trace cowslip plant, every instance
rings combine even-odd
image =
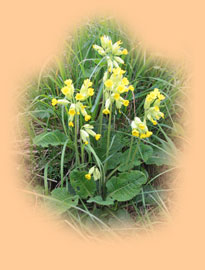
[[[129,201],[137,195],[147,180],[147,174],[144,168],[142,171],[139,166],[143,162],[147,161],[152,153],[152,148],[145,143],[153,137],[152,125],[156,126],[160,118],[164,118],[164,114],[160,110],[161,103],[165,98],[158,88],[154,88],[146,97],[144,101],[144,114],[130,119],[126,116],[127,126],[125,131],[130,131],[124,135],[121,131],[117,129],[114,123],[116,116],[124,122],[126,111],[130,104],[129,94],[137,91],[129,81],[126,75],[126,71],[119,66],[124,64],[123,57],[128,54],[127,49],[120,46],[123,42],[119,41],[113,43],[109,36],[103,36],[100,38],[101,46],[94,44],[93,48],[107,63],[106,68],[102,77],[103,86],[102,97],[97,101],[96,96],[100,87],[99,81],[91,81],[91,78],[85,79],[78,90],[77,83],[70,78],[67,78],[61,88],[61,94],[64,97],[51,97],[51,103],[55,112],[61,105],[67,115],[62,114],[62,122],[67,121],[64,127],[65,134],[61,135],[61,140],[63,137],[63,157],[66,153],[66,148],[69,147],[75,152],[74,165],[69,175],[69,184],[72,188],[75,198],[75,205],[77,204],[76,198],[85,200],[89,203],[95,203],[101,205],[111,205],[116,202]],[[63,167],[61,167],[61,190],[64,189]],[[97,113],[93,113],[93,105],[97,103]],[[36,137],[34,143],[42,138],[42,133]],[[68,191],[70,199],[71,195]]]

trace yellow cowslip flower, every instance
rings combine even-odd
[[[146,134],[144,133],[143,132],[140,136],[141,139],[146,138]]]
[[[119,93],[115,93],[114,95],[114,99],[117,100],[119,100],[120,96],[120,94]]]
[[[53,98],[52,101],[52,106],[55,106],[57,103],[58,105],[58,103],[57,99]]]
[[[123,93],[125,90],[125,86],[124,85],[120,85],[117,87],[117,90],[119,93]]]
[[[158,96],[158,98],[160,101],[165,99],[165,96],[159,93],[157,96]]]
[[[87,145],[88,143],[88,141],[85,141],[84,144]]]
[[[101,138],[101,134],[97,134],[96,133],[95,138],[97,141]]]
[[[125,76],[122,80],[122,84],[124,85],[128,85],[129,83],[129,81]]]
[[[91,118],[91,116],[87,114],[85,116],[85,121],[89,121]]]
[[[120,40],[116,42],[118,45],[121,45],[123,42]]]
[[[161,117],[164,118],[164,114],[165,113],[161,112]]]
[[[127,55],[128,53],[127,49],[123,49],[122,53],[123,55]]]
[[[153,125],[157,125],[157,121],[154,120],[152,121]]]
[[[130,85],[128,88],[129,90],[134,91],[134,89],[133,85]]]
[[[89,173],[85,175],[85,178],[88,180],[92,179],[91,178],[91,173],[90,175]]]
[[[148,102],[152,102],[153,100],[152,96],[149,94],[148,94],[146,98],[147,103]]]
[[[75,97],[76,100],[80,100],[80,101],[84,99],[84,97],[81,93],[77,93]]]
[[[145,125],[143,123],[139,123],[138,127],[142,130],[146,129],[145,128]]]
[[[153,133],[151,131],[147,131],[146,136],[146,137],[150,137]]]
[[[74,127],[74,125],[72,121],[69,121],[69,125],[68,123],[69,127]]]
[[[62,88],[61,91],[64,95],[65,95],[69,94],[70,90],[71,89],[67,86],[66,86]]]
[[[111,88],[113,84],[113,81],[110,79],[109,79],[104,82],[106,83],[104,83],[107,88]]]
[[[118,68],[113,68],[113,74],[116,75],[121,75],[125,73],[127,71],[122,70],[119,66]]]
[[[132,135],[136,137],[139,137],[139,131],[138,131],[135,129],[132,130]]]
[[[73,116],[77,113],[76,112],[74,108],[70,108],[68,113],[69,115]]]
[[[158,106],[154,106],[154,110],[157,112],[159,112],[159,107]]]
[[[152,91],[150,94],[150,97],[154,100],[156,98],[156,94]]]
[[[157,95],[161,94],[160,93],[158,88],[156,88],[152,91]]]
[[[72,80],[70,79],[66,80],[64,82],[67,86],[71,86],[72,82]]]
[[[93,96],[94,94],[94,89],[92,88],[88,88],[88,94],[89,96]]]
[[[88,79],[84,80],[84,85],[88,86],[88,87],[92,86],[93,83]]]
[[[110,114],[110,113],[109,109],[105,108],[103,111],[103,114],[107,114],[105,115],[109,114]]]
[[[123,105],[127,107],[129,104],[129,100],[123,100]]]

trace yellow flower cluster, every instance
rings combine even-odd
[[[107,61],[108,67],[108,68],[112,70],[114,66],[115,67],[118,67],[119,65],[124,63],[123,59],[120,57],[119,56],[123,55],[127,55],[128,53],[127,49],[121,47],[122,41],[118,41],[113,44],[111,39],[110,38],[110,37],[104,35],[100,38],[101,44],[101,46],[96,45],[93,45],[93,48],[102,56],[104,56]]]
[[[89,135],[93,136],[96,140],[97,141],[101,138],[101,134],[98,134],[93,131],[94,127],[92,125],[86,124],[85,125],[81,127],[80,131],[80,135],[82,140],[85,144],[88,144],[89,142]]]
[[[91,89],[92,83],[89,79],[85,79],[87,80],[84,80],[84,82],[81,88],[79,93],[76,94],[75,99],[78,101],[83,101],[87,99],[89,97],[93,96],[94,94],[94,90],[92,87]]]
[[[146,97],[144,105],[145,110],[149,108],[152,103],[157,100],[158,102],[165,99],[165,96],[161,94],[158,88],[155,88],[154,90],[149,93]]]
[[[128,92],[129,90],[134,91],[134,87],[131,85],[129,85],[129,80],[125,77],[122,75],[126,72],[119,67],[117,68],[113,68],[112,72],[109,78],[109,79],[105,77],[104,83],[105,87],[104,93],[105,99],[105,108],[103,111],[104,114],[108,114],[110,113],[109,108],[111,104],[111,103],[116,102],[116,106],[119,110],[122,106],[122,105],[127,106],[129,105],[129,100],[124,99],[121,95]]]
[[[52,106],[54,106],[58,104],[62,105],[66,105],[70,104],[68,111],[69,118],[68,121],[68,126],[72,128],[74,125],[73,120],[76,114],[78,115],[82,114],[83,115],[86,122],[90,120],[91,116],[87,113],[85,109],[86,107],[82,102],[86,100],[89,96],[90,97],[94,95],[94,89],[90,87],[92,86],[92,82],[88,79],[84,80],[83,84],[81,87],[80,92],[75,95],[75,97],[74,98],[75,89],[74,87],[71,79],[68,79],[64,81],[65,86],[60,90],[65,95],[65,99],[60,99],[58,100],[55,98],[52,99]]]
[[[136,137],[140,137],[141,139],[149,137],[152,135],[152,132],[148,130],[146,123],[146,119],[150,120],[153,124],[153,125],[157,125],[157,119],[158,121],[161,117],[164,118],[164,114],[161,112],[159,107],[160,105],[161,100],[165,99],[165,96],[160,93],[159,89],[155,88],[153,91],[148,94],[145,100],[144,106],[145,112],[144,117],[144,121],[142,122],[139,117],[135,117],[133,121],[131,123],[132,131],[132,135]]]
[[[141,138],[141,139],[149,137],[152,135],[152,132],[148,130],[145,120],[144,122],[141,121],[139,117],[135,117],[133,121],[131,123],[132,130],[132,134],[133,136]]]
[[[161,117],[164,118],[164,113],[161,112],[159,106],[160,108],[160,102],[165,99],[165,97],[164,95],[160,93],[159,89],[155,88],[153,91],[148,94],[145,100],[145,104],[144,105],[146,118],[151,121],[153,125],[157,125],[157,122]]]

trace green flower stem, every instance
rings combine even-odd
[[[100,118],[99,121],[99,132],[97,133],[102,134],[102,130],[103,116],[104,102],[104,91],[103,93],[103,98],[102,103],[101,110],[99,118]]]
[[[85,145],[83,143],[81,139],[81,163],[84,164],[84,149]]]
[[[76,158],[76,164],[77,166],[80,165],[79,153],[78,152],[77,137],[78,130],[77,126],[78,122],[78,117],[79,116],[75,115],[75,144]]]
[[[130,147],[128,155],[126,164],[128,164],[129,160],[130,160],[130,156],[132,152],[133,141],[133,137],[132,135],[131,140]]]
[[[112,105],[111,103],[110,110],[109,119],[108,126],[107,141],[107,145],[106,156],[106,160],[104,168],[105,173],[106,175],[107,167],[107,159],[109,155],[110,139],[111,124],[112,114]]]
[[[137,144],[136,148],[132,157],[132,159],[131,163],[135,162],[134,161],[135,156],[137,152],[139,149],[139,139],[137,139]]]
[[[83,165],[84,161],[84,151],[85,145],[81,139],[80,139],[81,153],[81,162]],[[83,123],[83,119],[81,114],[79,117],[80,123],[80,127],[82,127]]]

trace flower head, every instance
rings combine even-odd
[[[86,122],[90,120],[91,118],[91,116],[87,114],[85,116],[85,120]]]
[[[57,103],[58,105],[58,103],[57,99],[53,98],[52,101],[52,106],[55,106]]]
[[[97,141],[101,138],[101,134],[97,134],[96,133],[95,138]]]
[[[88,94],[89,96],[93,96],[94,94],[94,89],[92,88],[88,88]]]
[[[127,55],[128,53],[127,49],[123,49],[122,51],[122,55]]]
[[[70,126],[68,127],[74,127],[74,125],[72,121],[69,121],[68,125]]]
[[[113,81],[110,79],[109,79],[104,82],[106,83],[104,83],[107,88],[111,88],[113,84]]]
[[[74,108],[70,108],[68,113],[69,115],[73,116],[77,113],[76,112]]]
[[[135,117],[133,121],[131,123],[132,131],[132,135],[136,137],[139,137],[141,139],[149,137],[152,135],[152,131],[151,133],[148,129],[145,121],[143,122],[141,121],[139,117]]]
[[[91,178],[91,173],[90,175],[89,173],[85,175],[85,178],[88,180],[92,179]]]
[[[84,98],[84,97],[81,93],[77,93],[75,97],[76,100],[82,101]]]
[[[110,114],[110,110],[105,108],[103,111],[103,114],[108,115],[106,114]]]
[[[129,104],[129,100],[123,100],[123,105],[127,107]]]

